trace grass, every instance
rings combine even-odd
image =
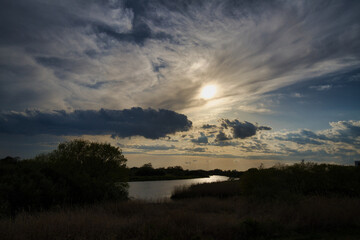
[[[227,199],[209,198],[199,198],[165,202],[151,203],[136,201],[106,203],[73,209],[63,209],[33,214],[22,213],[11,219],[0,219],[0,225],[1,239],[32,239],[36,240],[49,239],[159,239],[275,239],[326,239],[331,234],[339,239],[356,239],[360,234],[359,228],[360,224],[360,198],[339,198],[319,197],[303,198],[296,202],[273,201],[269,202],[258,202],[241,197],[232,197]]]

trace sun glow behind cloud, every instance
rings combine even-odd
[[[213,98],[215,96],[217,92],[217,87],[214,85],[208,85],[204,87],[201,91],[201,98],[205,99],[206,100]]]

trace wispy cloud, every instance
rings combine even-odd
[[[310,89],[314,89],[318,91],[323,91],[331,89],[333,87],[330,85],[320,85],[318,86],[310,86]]]
[[[131,148],[135,149],[144,150],[145,152],[150,151],[156,151],[158,150],[163,151],[176,149],[174,145],[169,146],[167,145],[127,145],[126,148]]]
[[[173,1],[169,3],[161,1],[102,1],[92,0],[86,4],[81,0],[45,4],[38,0],[24,1],[2,1],[0,28],[3,34],[0,42],[2,85],[11,91],[2,91],[1,108],[11,110],[22,110],[26,108],[51,109],[97,109],[101,107],[120,109],[136,106],[182,110],[194,107],[204,106],[208,102],[198,98],[199,89],[207,83],[216,83],[219,88],[217,99],[226,99],[219,107],[240,102],[255,95],[260,99],[262,94],[301,81],[341,69],[358,66],[360,56],[356,53],[359,46],[358,15],[359,5],[356,1],[343,3],[317,1],[289,2],[247,1],[240,4],[233,1],[203,1],[193,2]],[[269,109],[243,106],[242,111],[266,113]],[[333,16],[336,12],[336,22]]]

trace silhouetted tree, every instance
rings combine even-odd
[[[81,202],[93,201],[107,199],[112,199],[125,198],[127,195],[127,184],[125,183],[128,179],[126,165],[127,160],[122,154],[120,149],[105,143],[98,143],[82,140],[75,140],[59,144],[58,148],[49,154],[39,156],[34,160],[44,161],[48,162],[52,165],[51,169],[54,171],[48,176],[53,178],[57,181],[61,179],[60,184],[65,183],[65,187],[71,192],[69,201]]]
[[[110,145],[105,143],[95,143],[83,140],[75,140],[59,144],[58,148],[50,153],[40,155],[32,159],[20,161],[13,161],[8,158],[0,162],[0,214],[13,214],[19,210],[45,209],[55,205],[80,204],[89,203],[105,200],[113,200],[126,199],[128,194],[127,190],[128,170],[126,167],[126,159],[119,148]]]

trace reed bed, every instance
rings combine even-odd
[[[5,218],[0,220],[1,240],[16,239],[42,240],[47,239],[156,239],[282,239],[308,237],[316,239],[325,239],[331,234],[338,237],[335,239],[355,239],[359,238],[360,218],[360,198],[345,198],[311,197],[300,199],[296,202],[272,201],[268,202],[256,201],[241,197],[234,197],[223,199],[208,197],[201,198],[152,203],[138,201],[118,202],[111,202],[79,208],[65,209],[34,213],[22,213],[13,218]]]

